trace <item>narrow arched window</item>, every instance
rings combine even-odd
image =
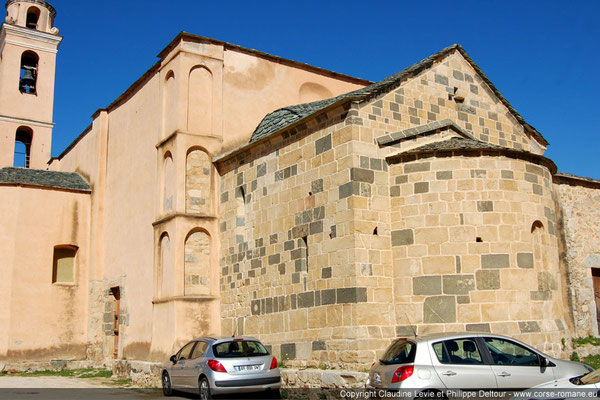
[[[15,140],[14,161],[13,166],[18,167],[30,168],[30,152],[32,140],[33,132],[30,128],[24,127],[19,127],[16,133]]]
[[[37,94],[36,88],[38,69],[39,58],[36,53],[29,51],[23,53],[21,60],[21,64],[20,75],[19,88],[22,93],[33,94]]]
[[[26,23],[26,27],[32,29],[37,29],[39,19],[40,15],[40,11],[38,8],[34,7],[30,7],[27,12]]]
[[[75,261],[78,249],[78,246],[68,245],[60,245],[54,247],[52,282],[55,283],[75,283]]]

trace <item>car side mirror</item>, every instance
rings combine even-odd
[[[169,360],[174,364],[177,362],[176,357],[175,355],[172,355]]]
[[[542,356],[540,356],[540,366],[545,368],[549,366],[549,360],[546,358]]]

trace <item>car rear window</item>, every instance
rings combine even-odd
[[[269,354],[268,352],[260,342],[243,340],[231,340],[233,341],[224,342],[213,345],[213,351],[216,357],[242,357],[265,356]]]
[[[380,362],[387,365],[392,364],[401,364],[410,363],[414,362],[416,350],[416,344],[407,340],[399,339],[390,346],[386,351],[383,356],[380,360]]]

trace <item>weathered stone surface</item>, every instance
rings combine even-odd
[[[517,263],[518,267],[523,268],[532,268],[534,267],[534,263],[533,254],[531,253],[518,253],[517,256]]]
[[[312,344],[312,349],[313,351],[326,350],[326,343],[323,341],[313,341]]]
[[[432,296],[425,299],[423,306],[424,323],[451,323],[456,322],[456,301],[454,296]]]
[[[476,272],[476,281],[478,290],[493,290],[500,289],[500,274],[498,270],[480,270]]]
[[[477,210],[480,212],[492,212],[493,210],[493,202],[491,201],[478,201],[477,204]]]
[[[296,357],[296,344],[294,343],[283,343],[285,344],[281,344],[281,350],[280,352],[282,361],[290,360],[294,360]]]
[[[351,180],[360,182],[373,183],[374,181],[374,171],[365,169],[357,168],[351,168],[350,172],[351,174]]]
[[[392,246],[396,246],[409,245],[414,244],[414,233],[412,229],[404,229],[406,230],[392,231]]]
[[[425,193],[429,192],[429,182],[416,182],[414,186],[414,193],[416,194]]]
[[[523,333],[527,333],[540,332],[540,328],[538,323],[535,321],[520,321],[519,324],[519,328],[522,334]]]
[[[318,155],[322,153],[331,149],[332,147],[332,139],[331,134],[316,140],[315,143],[315,154]]]
[[[450,294],[463,295],[468,294],[471,290],[475,289],[475,279],[473,275],[445,275],[443,278],[443,290],[444,294]]]
[[[396,335],[400,337],[409,336],[414,336],[416,331],[417,331],[417,327],[413,325],[403,325],[401,326],[397,326],[396,329]]]
[[[489,323],[477,323],[475,324],[467,324],[465,328],[467,332],[491,332],[490,325]]]
[[[413,295],[436,295],[441,294],[441,288],[442,290],[441,281],[441,276],[425,276],[421,277],[414,277],[412,281],[413,281]]]
[[[351,288],[343,288],[337,289],[336,293],[337,299],[337,303],[352,303],[365,302],[367,299],[366,292],[366,288],[362,287],[355,287]]]
[[[487,269],[508,268],[510,267],[509,258],[509,254],[481,254],[481,262],[482,268]]]
[[[430,163],[428,162],[421,162],[419,163],[414,163],[406,164],[404,167],[404,172],[406,173],[419,172],[429,171],[430,169]]]

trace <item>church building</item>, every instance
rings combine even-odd
[[[51,157],[55,64],[62,38],[54,24],[56,10],[44,0],[7,0],[7,17],[0,30],[0,284],[0,361],[89,360],[99,364],[118,359],[164,361],[189,339],[209,335],[246,335],[258,337],[289,365],[332,365],[358,369],[371,364],[395,336],[451,331],[492,332],[516,337],[552,355],[566,356],[560,340],[598,334],[595,293],[600,292],[600,181],[563,173],[544,153],[550,143],[512,107],[460,45],[451,46],[383,80],[375,83],[216,40],[182,32],[158,55],[158,61],[111,104],[94,112],[92,123],[57,157]]]

